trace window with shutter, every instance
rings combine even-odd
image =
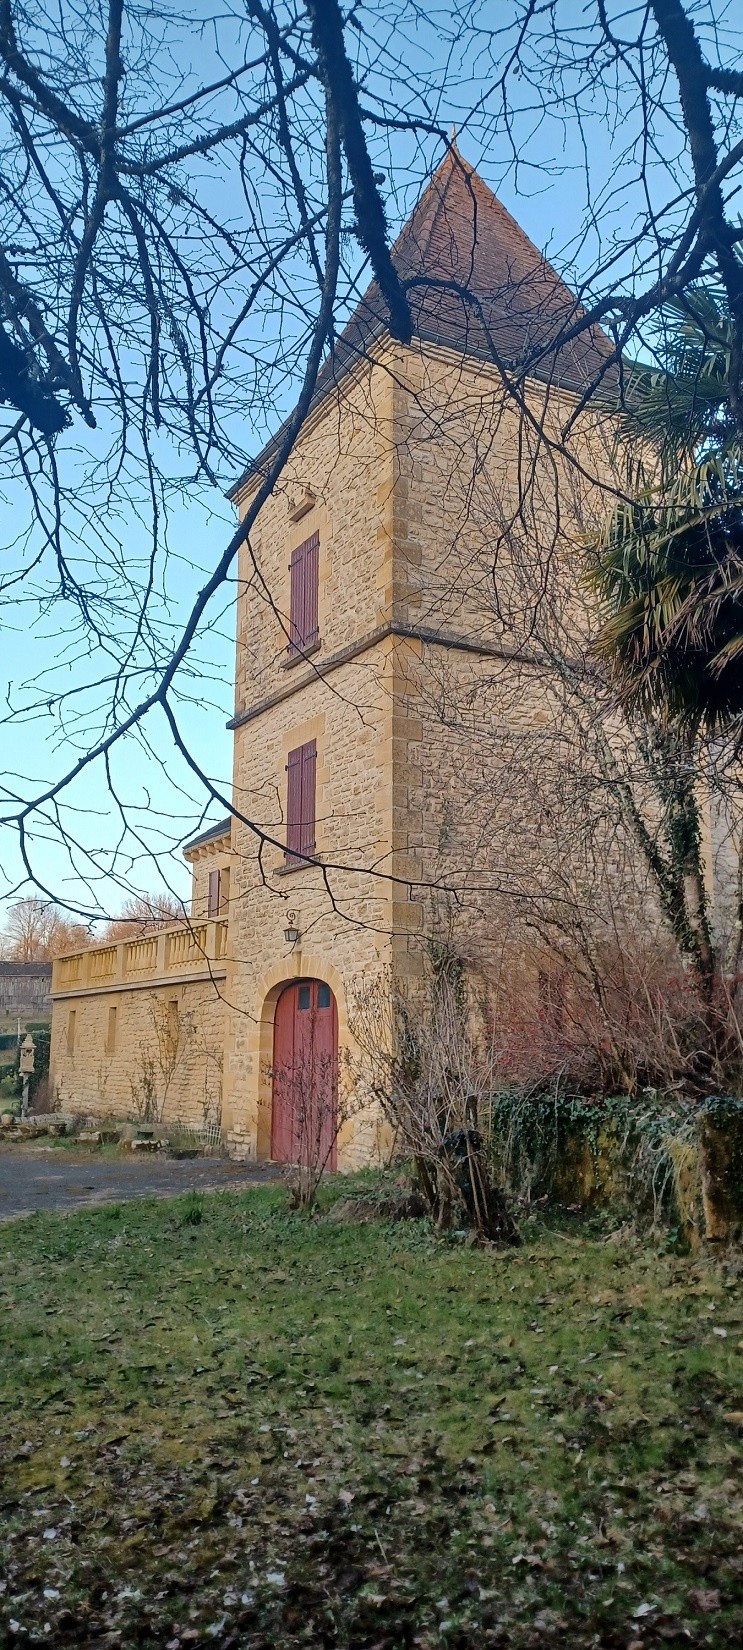
[[[218,869],[210,872],[208,879],[207,914],[210,919],[218,917],[220,913],[220,872]]]
[[[180,1037],[179,1003],[177,999],[170,999],[167,1005],[166,1032],[166,1045],[169,1056],[173,1057],[177,1053]]]
[[[287,828],[286,863],[292,863],[315,852],[316,741],[312,740],[290,752],[287,761]]]
[[[289,656],[295,656],[304,652],[318,641],[318,626],[319,535],[317,531],[293,551],[290,562],[290,627]]]

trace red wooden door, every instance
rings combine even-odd
[[[336,1168],[337,1098],[337,1008],[331,988],[319,980],[303,980],[288,986],[277,1001],[274,1026],[274,1057],[273,1061],[271,1154],[272,1160],[293,1163],[326,1164],[331,1170]]]

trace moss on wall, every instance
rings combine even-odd
[[[713,1097],[700,1109],[698,1126],[701,1151],[701,1176],[706,1235],[713,1243],[739,1241],[743,1235],[743,1100],[732,1096]]]
[[[657,1096],[593,1098],[558,1094],[532,1096],[510,1093],[495,1098],[492,1115],[493,1151],[502,1177],[516,1195],[590,1209],[613,1208],[645,1224],[675,1230],[692,1244],[707,1236],[727,1240],[736,1235],[735,1218],[740,1229],[740,1207],[729,1187],[728,1170],[743,1142],[743,1103],[735,1102],[742,1132],[735,1148],[726,1135],[728,1112],[715,1124],[713,1115],[676,1099]],[[707,1139],[714,1141],[719,1174],[706,1164]],[[728,1204],[738,1210],[734,1219],[728,1214]]]

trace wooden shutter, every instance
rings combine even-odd
[[[300,849],[301,791],[301,765],[302,747],[289,752],[287,763],[287,837],[286,850],[287,860],[296,856]]]
[[[289,752],[287,763],[287,833],[286,856],[288,862],[315,852],[315,841],[316,742],[313,740]]]
[[[303,652],[318,640],[319,534],[316,532],[293,551],[290,563],[290,655]]]
[[[210,872],[208,878],[208,889],[207,914],[209,918],[215,918],[219,915],[220,901],[220,873],[218,869]]]
[[[303,853],[310,854],[315,851],[316,773],[316,744],[314,740],[302,746],[302,803],[301,808],[302,830],[301,849]]]

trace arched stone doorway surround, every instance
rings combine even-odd
[[[257,1109],[255,1151],[259,1162],[270,1159],[273,1089],[274,1028],[277,1003],[286,987],[299,980],[317,980],[330,986],[337,1008],[339,1057],[342,1063],[344,1049],[349,1046],[349,1029],[343,980],[338,971],[323,958],[312,953],[301,951],[266,973],[259,988],[258,997],[261,1007],[256,1031],[257,1053]],[[338,1165],[341,1169],[349,1166],[345,1160],[353,1131],[351,1123],[343,1122],[339,1131],[337,1146]]]
[[[264,972],[252,986],[247,1013],[232,1007],[230,1021],[232,1045],[227,1057],[224,1110],[224,1135],[231,1154],[242,1160],[270,1161],[272,1105],[272,1070],[276,1005],[284,988],[301,978],[322,981],[330,986],[335,998],[338,1020],[339,1084],[342,1094],[347,1086],[344,1052],[353,1048],[343,976],[322,954],[298,949]],[[391,1129],[377,1111],[357,1112],[352,1103],[350,1113],[339,1129],[337,1148],[338,1167],[341,1172],[388,1161],[394,1140]],[[234,975],[228,982],[227,997],[233,1004],[241,999]]]
[[[333,992],[326,982],[304,978],[284,987],[275,1006],[272,1075],[271,1158],[275,1162],[310,1165],[333,1170],[337,1167],[338,1066],[337,1006]]]

